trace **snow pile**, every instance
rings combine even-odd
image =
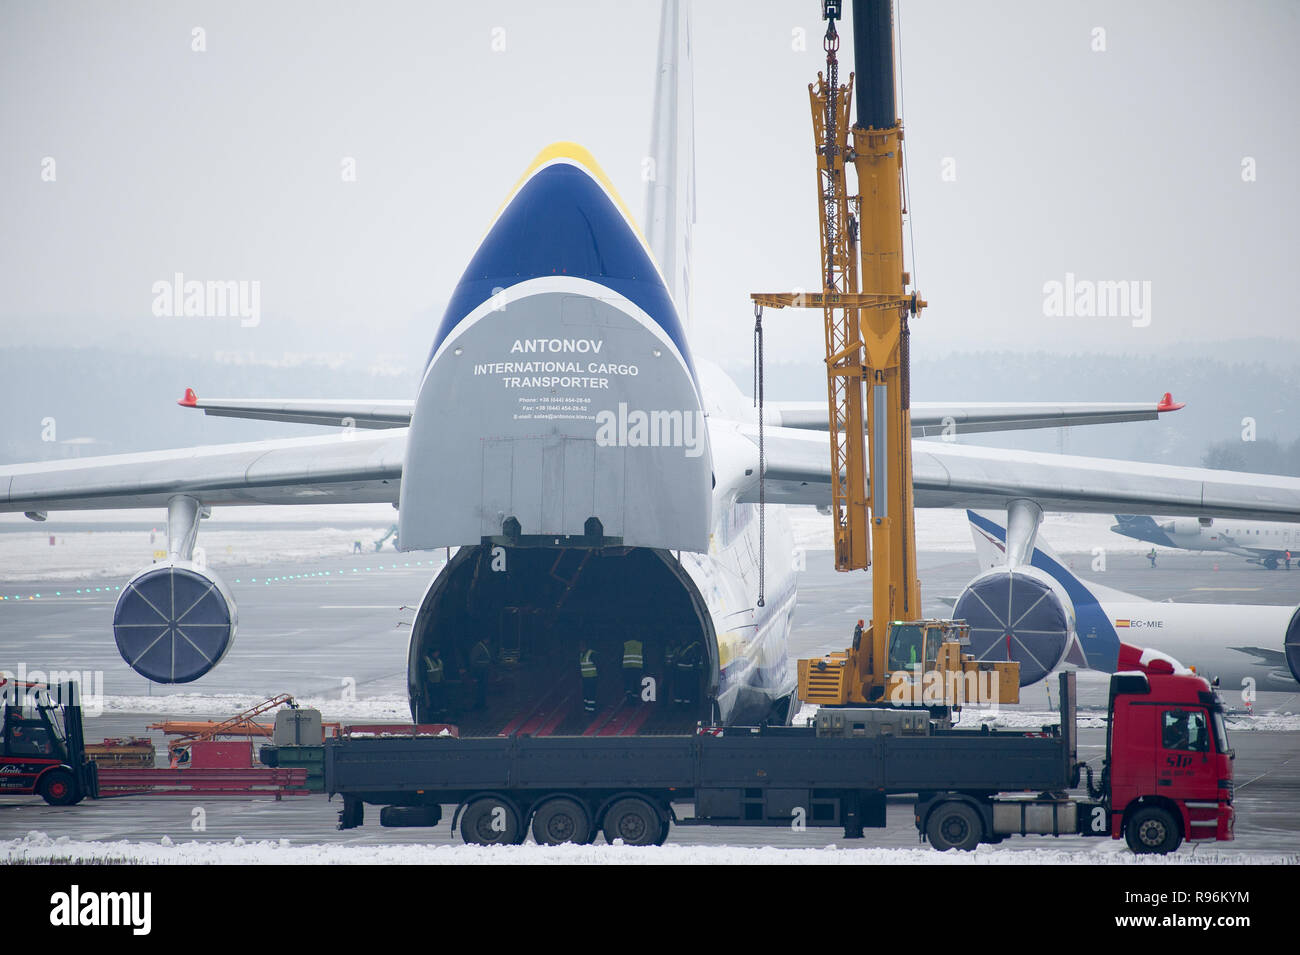
[[[981,709],[968,706],[962,710],[957,728],[977,728],[986,725],[991,729],[1006,730],[1039,730],[1043,727],[1060,725],[1060,713],[1053,711],[1033,711],[998,708]],[[1106,728],[1106,716],[1104,712],[1091,713],[1080,709],[1077,714],[1077,725],[1081,728]]]
[[[1286,732],[1300,731],[1300,714],[1270,712],[1262,714],[1231,713],[1226,716],[1225,722],[1229,732],[1250,731],[1263,731]]]
[[[792,720],[792,725],[797,726],[807,726],[812,724],[816,713],[820,707],[814,704],[802,703],[800,709],[795,715]]]
[[[102,712],[174,716],[201,716],[207,718],[223,719],[252,708],[265,701],[265,697],[239,694],[206,694],[172,693],[152,696],[107,696],[103,698]],[[386,721],[409,722],[411,718],[410,704],[405,697],[391,696],[348,700],[333,698],[294,698],[299,707],[318,709],[324,720],[329,722]]]
[[[1044,726],[1056,725],[1060,723],[1059,713],[1052,711],[1034,711],[999,708],[980,708],[968,706],[961,711],[956,727],[964,729],[972,728],[977,729],[986,724],[990,729],[1007,730],[1039,730]],[[1105,712],[1092,713],[1080,711],[1077,716],[1078,726],[1084,728],[1106,728]],[[793,724],[799,726],[811,725],[819,706],[805,703],[793,719]]]
[[[228,505],[213,508],[212,516],[204,521],[204,529],[232,523],[267,522],[282,523],[325,524],[330,522],[365,523],[381,523],[386,527],[395,521],[396,512],[390,504],[367,504]],[[70,510],[49,512],[49,521],[103,526],[107,531],[113,524],[154,524],[165,534],[166,520],[165,508],[150,508]],[[39,526],[17,513],[0,515],[0,523],[28,527]]]
[[[1144,553],[1150,548],[1150,544],[1121,536],[1109,530],[1114,521],[1111,515],[1087,514],[1046,513],[1040,534],[1059,553],[1092,554],[1094,548],[1101,547],[1109,553]],[[971,553],[973,549],[971,535],[965,511],[961,509],[918,509],[915,513],[917,548],[924,551]],[[813,507],[789,507],[787,511],[792,525],[796,546],[805,550],[830,550],[832,546],[831,517],[818,513]]]
[[[50,533],[0,533],[0,578],[8,582],[21,581],[39,582],[112,578],[123,581],[155,561],[154,552],[167,550],[165,519],[151,544],[149,531],[131,530],[55,532],[56,545],[49,545]],[[324,526],[318,528],[226,531],[203,527],[198,540],[209,566],[221,573],[231,568],[280,562],[308,562],[326,558],[351,556],[355,541],[360,541],[367,559],[396,558],[390,544],[376,555],[372,544],[387,532],[387,527],[343,528]]]
[[[1059,713],[1052,711],[1037,711],[1001,708],[984,709],[968,706],[962,710],[956,726],[960,728],[978,728],[987,724],[990,729],[1007,730],[1035,730],[1060,723]],[[1300,732],[1300,714],[1270,712],[1258,714],[1234,713],[1228,715],[1225,722],[1230,732],[1248,731],[1269,732]],[[1091,711],[1079,709],[1076,724],[1081,728],[1105,729],[1106,725],[1106,713],[1102,710]],[[794,725],[811,725],[819,707],[811,704],[804,704],[794,718]]]
[[[0,581],[76,580],[99,577],[127,578],[151,563],[155,551],[167,549],[167,523],[164,509],[144,509],[50,512],[48,525],[37,524],[18,514],[0,514]],[[283,561],[307,561],[351,554],[358,539],[366,555],[374,555],[373,542],[382,538],[397,520],[397,512],[387,504],[217,506],[201,527],[198,542],[212,568],[219,569]],[[391,538],[381,553],[393,556]],[[57,544],[48,544],[52,535]]]
[[[565,864],[677,865],[792,864],[892,865],[909,864],[999,865],[1014,864],[1054,865],[1263,864],[1300,865],[1300,854],[1250,855],[1189,847],[1169,856],[1135,856],[1119,842],[1107,840],[1072,849],[1010,849],[985,845],[970,853],[952,852],[940,853],[926,847],[906,849],[824,847],[801,849],[767,847],[697,846],[630,847],[602,845],[580,846],[501,846],[292,844],[284,840],[173,843],[169,838],[149,843],[76,841],[32,831],[23,839],[0,841],[0,862],[48,863],[53,862],[172,864],[283,865],[358,864],[370,865]]]

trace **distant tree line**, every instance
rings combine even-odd
[[[1202,457],[1202,464],[1209,468],[1284,475],[1300,478],[1300,438],[1287,443],[1271,439],[1248,441],[1227,439],[1210,444]]]

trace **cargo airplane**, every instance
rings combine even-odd
[[[97,508],[166,508],[169,558],[131,577],[114,610],[113,633],[126,664],[153,681],[178,683],[197,679],[219,663],[236,634],[234,597],[215,573],[191,561],[201,516],[215,506],[385,502],[397,507],[400,549],[457,548],[423,595],[412,626],[407,674],[414,717],[428,717],[422,660],[434,647],[461,661],[478,638],[488,637],[501,687],[519,713],[498,731],[582,732],[573,717],[580,642],[602,652],[601,679],[617,681],[623,640],[642,640],[647,673],[664,672],[669,649],[698,646],[697,686],[673,693],[697,704],[687,717],[736,722],[786,718],[795,705],[795,672],[786,650],[796,605],[795,544],[782,506],[759,510],[760,479],[769,504],[826,504],[831,493],[825,407],[779,403],[768,408],[763,467],[753,402],[717,367],[696,357],[688,337],[694,197],[689,25],[685,3],[667,0],[661,25],[652,149],[658,176],[648,187],[644,234],[593,157],[573,143],[556,143],[540,152],[513,189],[450,295],[413,402],[187,398],[181,403],[210,413],[345,426],[344,433],[0,467],[0,508],[41,520],[49,510]],[[1119,510],[1261,519],[1300,519],[1300,480],[917,441],[912,445],[918,507],[1042,508],[1112,513]],[[1173,405],[1164,403],[912,407],[915,434],[1151,419]]]

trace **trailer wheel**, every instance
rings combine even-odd
[[[937,851],[946,851],[953,848],[963,851],[973,851],[983,839],[983,824],[976,810],[964,802],[950,801],[941,804],[932,811],[927,824],[926,833],[931,844]]]
[[[666,834],[666,828],[657,811],[642,798],[628,797],[617,801],[605,812],[603,830],[606,841],[612,845],[616,839],[621,839],[624,845],[645,846],[661,844]]]
[[[661,815],[661,829],[659,837],[653,845],[660,846],[664,845],[668,838],[671,825],[671,819],[664,819]]]
[[[1136,810],[1130,817],[1125,826],[1125,836],[1128,846],[1134,853],[1143,854],[1155,853],[1166,854],[1175,851],[1182,841],[1181,833],[1177,822],[1171,813],[1159,806],[1148,806]]]
[[[74,805],[80,802],[82,798],[73,776],[69,771],[62,769],[55,769],[48,772],[42,777],[38,791],[39,795],[50,805],[65,806]]]
[[[524,833],[517,812],[507,800],[491,796],[486,796],[473,800],[465,810],[459,821],[462,837],[467,844],[488,845],[517,845],[523,841]]]
[[[568,843],[583,845],[590,844],[594,835],[589,813],[578,801],[563,797],[547,799],[534,813],[532,824],[532,835],[539,845],[558,845]]]

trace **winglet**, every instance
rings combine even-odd
[[[176,403],[182,407],[197,408],[197,396],[193,388],[187,387],[183,398]]]
[[[1157,412],[1167,412],[1176,411],[1185,407],[1185,403],[1175,402],[1172,398],[1171,393],[1166,392],[1156,408]]]

